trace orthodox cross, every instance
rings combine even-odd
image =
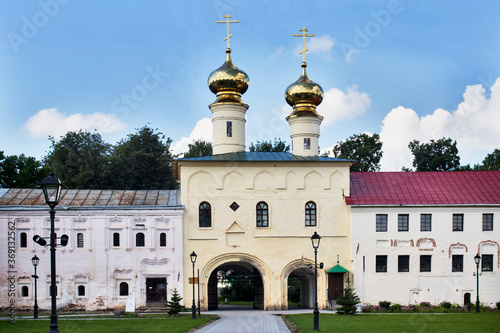
[[[227,40],[227,48],[229,48],[229,38],[233,36],[233,35],[229,33],[229,23],[239,23],[239,20],[231,20],[230,22],[229,18],[233,17],[227,13],[227,14],[222,17],[226,18],[226,21],[215,21],[218,23],[226,23],[227,25],[227,36],[223,39],[226,40]]]
[[[302,32],[302,34],[293,34],[293,37],[302,37],[303,41],[303,48],[301,52],[298,53],[303,55],[303,62],[305,62],[305,52],[309,50],[306,48],[305,47],[305,37],[315,37],[315,34],[307,34],[305,33],[309,30],[307,28],[303,27],[303,28],[298,30]]]

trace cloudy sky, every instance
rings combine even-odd
[[[284,119],[291,111],[284,99],[285,88],[300,76],[302,38],[291,37],[304,26],[317,37],[307,40],[308,76],[323,87],[325,98],[317,110],[325,117],[321,128],[320,147],[324,151],[353,134],[380,133],[383,144],[382,170],[397,170],[411,166],[412,156],[407,146],[413,138],[422,141],[450,137],[457,141],[462,164],[476,164],[500,145],[500,1],[422,1],[412,0],[356,1],[266,1],[246,0],[136,1],[18,0],[0,2],[0,149],[7,155],[27,154],[41,159],[50,149],[49,136],[58,138],[70,130],[99,131],[106,141],[113,144],[147,124],[172,138],[174,153],[186,152],[188,143],[197,138],[211,139],[211,115],[208,106],[215,98],[206,85],[209,74],[225,62],[226,24],[216,24],[228,11],[239,23],[230,25],[232,57],[234,63],[250,76],[250,88],[242,98],[250,107],[247,113],[247,143],[278,138],[290,142],[288,125]]]

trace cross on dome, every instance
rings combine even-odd
[[[298,53],[303,55],[303,61],[305,64],[305,52],[309,50],[305,46],[305,38],[308,37],[315,37],[315,34],[307,34],[305,33],[309,30],[307,28],[303,27],[303,28],[298,30],[302,32],[302,34],[293,34],[293,37],[302,37],[303,41],[303,48],[301,52]]]
[[[215,21],[218,23],[226,23],[227,25],[227,36],[223,39],[226,40],[227,40],[227,47],[229,50],[229,38],[233,36],[233,34],[230,34],[229,31],[229,23],[239,23],[239,20],[228,20],[233,16],[228,14],[230,13],[228,13],[222,17],[226,18],[226,20],[224,21]]]

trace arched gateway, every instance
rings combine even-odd
[[[209,261],[201,271],[200,276],[202,286],[206,286],[203,290],[202,300],[206,300],[206,304],[202,304],[202,309],[213,310],[218,309],[218,291],[219,281],[221,277],[216,275],[220,271],[235,270],[243,273],[246,277],[252,281],[253,287],[253,308],[263,310],[268,308],[265,303],[265,294],[270,292],[270,285],[269,272],[262,261],[250,255],[242,253],[236,253],[232,254],[223,254]]]

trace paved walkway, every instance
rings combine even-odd
[[[312,309],[304,309],[281,311],[266,311],[249,309],[248,307],[241,307],[224,305],[219,307],[219,309],[214,311],[202,312],[206,314],[216,314],[221,318],[195,332],[198,333],[280,333],[289,333],[289,331],[279,314],[288,314],[311,313]]]

